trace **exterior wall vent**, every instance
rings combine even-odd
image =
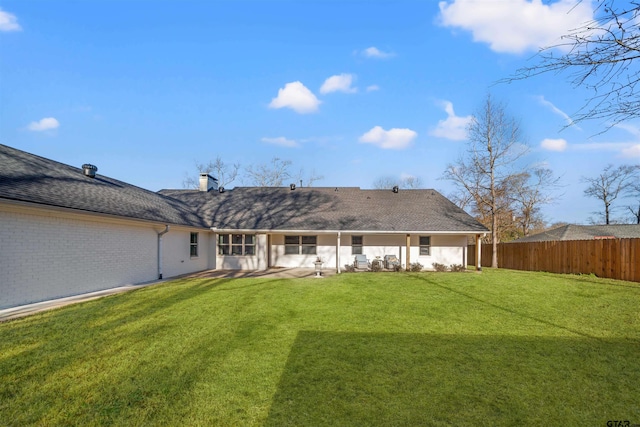
[[[399,192],[399,188],[398,186],[394,186],[392,189],[393,193],[397,193]]]
[[[82,165],[83,173],[84,175],[91,178],[95,178],[98,169],[95,165],[89,164],[84,164]]]

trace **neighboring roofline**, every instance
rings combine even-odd
[[[112,220],[127,221],[140,223],[153,224],[163,226],[167,224],[177,227],[205,230],[210,230],[210,227],[183,224],[166,221],[157,221],[134,217],[104,213],[61,206],[38,202],[31,202],[3,197],[0,197],[0,203],[5,203],[10,206],[17,206],[24,207],[35,210],[48,210],[57,212],[72,213],[79,215],[93,216]]]
[[[401,230],[396,231],[388,230],[381,231],[369,230],[310,230],[288,229],[219,229],[211,226],[210,230],[217,233],[230,233],[249,234],[258,233],[263,234],[276,233],[281,234],[285,233],[298,234],[335,234],[342,233],[346,234],[377,235],[396,235],[417,234],[440,235],[475,235],[479,234],[486,235],[488,231],[440,231],[418,230],[411,231]]]

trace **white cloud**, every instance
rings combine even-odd
[[[272,99],[272,100],[268,107],[277,109],[286,107],[292,109],[298,113],[303,114],[316,112],[321,103],[313,93],[299,81],[295,81],[286,84],[284,88],[279,89],[277,97]]]
[[[570,149],[577,151],[602,152],[611,152],[617,154],[617,157],[637,159],[640,158],[640,127],[627,123],[620,123],[613,126],[616,128],[621,129],[627,132],[633,136],[630,141],[618,142],[612,142],[608,141],[602,142],[577,143],[571,144]]]
[[[640,144],[636,144],[622,150],[622,154],[624,157],[635,158],[640,158]]]
[[[362,143],[370,143],[384,149],[402,149],[407,148],[416,137],[418,133],[408,128],[393,128],[388,131],[379,126],[376,126],[361,136],[358,140]]]
[[[17,23],[17,17],[13,14],[3,11],[0,7],[0,31],[5,32],[17,31],[21,31],[22,27]]]
[[[593,19],[594,12],[591,1],[561,0],[550,3],[539,0],[519,0],[497,1],[475,0],[449,0],[439,2],[441,25],[458,28],[471,32],[474,41],[486,43],[496,52],[519,53],[557,44],[561,36]]]
[[[49,118],[44,118],[39,121],[35,121],[30,123],[27,127],[28,130],[33,131],[43,131],[55,129],[59,127],[59,123],[57,119],[51,117]]]
[[[374,85],[367,86],[366,91],[368,92],[377,91],[381,88],[379,86],[374,84]]]
[[[634,136],[638,138],[640,138],[640,129],[637,127],[633,125],[626,123],[619,123],[614,125],[614,127],[622,129],[626,131]]]
[[[544,98],[544,96],[538,96],[534,98],[536,98],[542,105],[547,107],[553,112],[561,117],[566,121],[568,126],[573,126],[579,130],[583,130],[575,124],[568,114],[561,110],[552,103]]]
[[[596,143],[586,143],[572,144],[571,149],[579,151],[607,151],[618,152],[620,153],[629,148],[633,146],[634,144],[622,142],[600,142]]]
[[[566,150],[568,144],[566,140],[562,139],[551,139],[547,138],[542,141],[540,145],[545,150],[561,152]]]
[[[459,141],[466,139],[466,131],[467,127],[474,117],[470,115],[463,117],[456,116],[453,108],[453,104],[449,101],[442,101],[441,104],[448,117],[443,120],[439,120],[437,126],[428,133],[433,136]]]
[[[362,55],[368,58],[386,59],[394,56],[394,54],[390,52],[386,52],[382,51],[377,48],[372,46],[363,50]]]
[[[613,149],[617,148],[620,152],[623,157],[634,158],[640,157],[640,144],[638,141],[640,138],[640,128],[634,125],[627,123],[619,123],[613,126],[615,127],[624,130],[634,136],[635,141],[627,143],[611,143],[607,144],[607,149],[613,145]]]
[[[343,73],[339,75],[334,75],[326,79],[320,89],[320,93],[325,94],[333,92],[356,93],[358,89],[351,86],[355,78],[355,75]]]
[[[272,138],[264,137],[260,139],[262,140],[261,141],[266,143],[287,147],[297,147],[298,143],[294,140],[288,139],[284,137],[278,137]]]

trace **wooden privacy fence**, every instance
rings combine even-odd
[[[531,271],[542,271],[555,273],[576,274],[592,274],[601,277],[640,282],[640,238],[632,239],[605,239],[570,241],[522,242],[502,243],[498,244],[498,266],[502,268]],[[491,267],[492,244],[482,244],[481,263],[483,267]],[[475,265],[475,245],[468,245],[468,265]]]

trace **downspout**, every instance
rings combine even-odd
[[[163,278],[162,263],[162,236],[167,233],[168,233],[170,229],[169,225],[166,225],[164,231],[158,233],[158,250],[157,254],[158,276],[158,280],[161,280]]]

